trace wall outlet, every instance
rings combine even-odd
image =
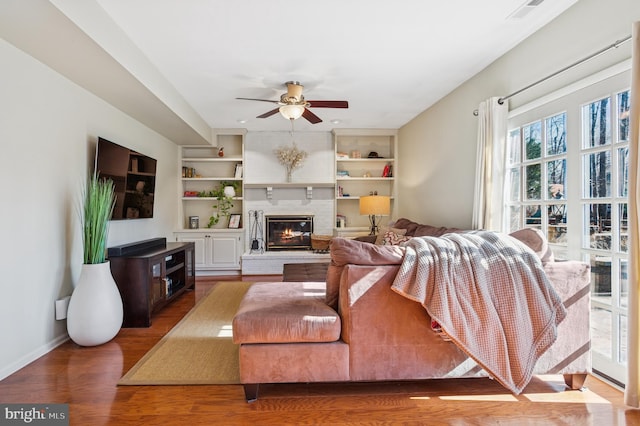
[[[67,296],[63,298],[55,301],[55,312],[56,320],[62,320],[67,318],[67,313],[70,297],[71,296]]]

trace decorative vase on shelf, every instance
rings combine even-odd
[[[223,190],[225,196],[231,198],[235,197],[237,195],[233,186],[225,186]]]
[[[123,323],[123,305],[120,293],[111,272],[110,261],[96,264],[83,264],[79,278],[70,300],[67,313],[67,328],[70,338],[80,346],[96,346],[108,342],[116,336]]]
[[[286,182],[292,182],[292,169],[288,167],[286,169]]]

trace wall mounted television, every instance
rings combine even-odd
[[[154,198],[157,160],[114,143],[106,139],[99,137],[97,143],[95,159],[95,170],[99,177],[111,179],[115,185],[116,200],[112,220],[147,218],[153,217]]]

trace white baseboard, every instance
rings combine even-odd
[[[69,336],[66,333],[57,337],[53,340],[41,346],[10,365],[0,369],[0,381],[21,369],[69,340]]]

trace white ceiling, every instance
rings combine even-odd
[[[234,99],[240,97],[277,100],[285,90],[284,82],[296,79],[304,85],[306,100],[348,100],[349,109],[316,108],[311,110],[325,121],[314,125],[301,118],[295,121],[296,131],[328,131],[334,128],[397,128],[398,129],[579,0],[401,0],[393,2],[380,0],[325,0],[313,2],[297,0],[33,0],[4,0],[0,5],[0,35],[100,97],[180,144],[209,142],[212,129],[243,128],[252,131],[290,130],[290,123],[277,114],[263,120],[255,117],[277,106],[269,103]],[[536,7],[526,6],[533,1],[541,4]]]
[[[242,127],[251,130],[289,130],[290,124],[278,114],[264,120],[255,117],[277,106],[269,103],[235,100],[236,96],[277,100],[286,89],[284,83],[290,80],[300,81],[305,87],[306,100],[348,100],[350,106],[348,110],[319,108],[311,110],[325,121],[314,126],[303,119],[295,121],[296,130],[327,130],[338,127],[357,128],[399,128],[573,4],[577,0],[545,0],[522,18],[508,17],[528,2],[521,0],[413,0],[390,1],[376,0],[325,0],[321,1],[261,0],[95,0],[212,128]]]

